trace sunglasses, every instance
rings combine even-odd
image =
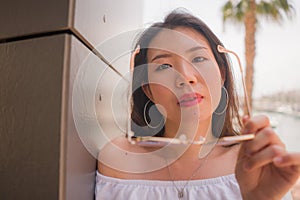
[[[216,145],[229,145],[246,141],[251,140],[255,138],[255,134],[238,135],[232,136],[226,136],[218,138],[217,142],[209,142],[203,137],[197,140],[189,140],[184,137],[174,138],[147,136],[134,136],[134,132],[131,129],[131,106],[128,106],[128,123],[127,132],[126,136],[128,141],[132,144],[141,146],[150,147],[162,147],[168,145],[208,145],[212,143]],[[244,75],[243,70],[240,59],[236,53],[223,47],[218,44],[217,49],[219,53],[227,53],[233,55],[237,59],[241,76],[242,84],[243,88],[244,98],[246,109],[246,113],[250,118],[252,115],[250,107],[249,100],[246,88]],[[132,78],[134,67],[134,60],[135,56],[139,53],[140,47],[138,46],[133,53],[131,57],[130,64],[130,73]],[[130,81],[130,86],[129,91],[132,91],[132,81]]]

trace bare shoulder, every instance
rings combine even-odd
[[[125,137],[117,137],[109,142],[100,150],[99,154],[98,159],[99,157],[99,156],[103,156],[103,154],[110,154],[110,156],[122,153],[127,155],[129,153],[146,153],[150,151],[151,151],[151,149],[142,147],[140,146],[131,144]]]
[[[118,178],[122,178],[126,179],[130,175],[131,177],[134,173],[145,170],[143,168],[148,161],[146,160],[152,160],[146,156],[150,156],[147,153],[151,152],[151,149],[142,147],[137,145],[133,145],[127,141],[126,137],[119,137],[106,144],[99,152],[98,157],[98,166],[97,166],[99,173],[108,176]]]

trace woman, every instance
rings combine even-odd
[[[271,128],[267,117],[261,116],[250,118],[246,116],[241,121],[238,114],[238,108],[229,61],[226,54],[218,52],[218,45],[223,46],[219,40],[203,22],[190,14],[174,11],[166,17],[164,22],[154,24],[141,35],[136,45],[138,49],[134,55],[133,93],[132,128],[136,136],[152,135],[167,138],[180,138],[189,143],[185,145],[168,145],[161,147],[151,146],[143,146],[130,143],[125,137],[115,139],[99,152],[96,191],[96,199],[255,199],[277,199],[288,198],[288,192],[300,175],[300,155],[286,152],[284,145]],[[216,145],[215,139],[219,137],[248,133],[255,133],[255,138],[250,141],[228,145]],[[207,138],[205,145],[194,144],[202,140],[198,138]]]

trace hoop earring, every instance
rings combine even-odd
[[[214,114],[219,115],[225,114],[224,113],[226,110],[228,106],[228,104],[229,98],[228,93],[225,87],[223,85],[222,87],[222,91],[221,91],[222,93],[221,99],[219,104],[217,108],[214,112]],[[220,106],[222,106],[223,97],[224,98],[226,98],[226,103],[224,109],[220,112],[216,112]],[[225,92],[225,95],[222,94],[224,94]]]
[[[148,100],[144,107],[144,111],[143,114],[144,120],[147,126],[153,129],[155,129],[159,127],[164,120],[162,119],[159,123],[158,125],[154,126],[150,125],[147,120],[146,115],[146,113],[147,107],[150,102],[150,100]]]

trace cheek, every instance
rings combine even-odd
[[[216,109],[219,103],[221,98],[221,94],[222,80],[219,68],[217,66],[211,67],[212,66],[205,68],[202,69],[200,73],[204,81],[205,87],[207,88],[208,92],[208,98],[211,105],[211,108],[212,112]]]
[[[170,109],[173,109],[175,104],[176,104],[177,100],[176,96],[172,93],[172,91],[164,86],[157,84],[150,84],[150,88],[152,95],[153,100],[156,105],[157,103],[157,107],[160,112],[165,116],[170,112]]]
[[[153,99],[154,100],[156,104],[161,104],[165,106],[167,103],[173,100],[173,98],[176,98],[174,89],[174,78],[175,80],[174,74],[172,70],[165,70],[165,71],[158,73],[153,72],[149,72],[148,79],[148,81],[152,95]]]
[[[151,93],[153,97],[154,101],[156,101],[156,103],[163,101],[166,98],[162,98],[165,96],[165,97],[169,96],[170,90],[165,87],[161,85],[157,84],[150,84],[150,87]]]

